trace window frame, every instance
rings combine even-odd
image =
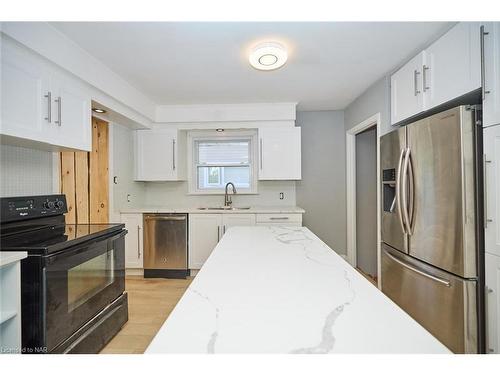
[[[202,141],[249,141],[249,160],[248,165],[250,168],[250,188],[237,188],[237,194],[258,194],[257,186],[258,178],[257,147],[257,129],[253,130],[226,130],[223,132],[218,132],[215,130],[194,130],[188,131],[188,195],[224,195],[225,191],[224,188],[202,189],[198,189],[198,166],[204,166],[197,163],[197,150],[196,143]],[[219,178],[223,179],[223,172]],[[204,165],[209,167],[211,165]]]

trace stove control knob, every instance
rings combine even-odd
[[[55,205],[56,204],[52,201],[47,201],[46,203],[45,201],[44,207],[47,209],[54,209]]]
[[[63,208],[64,204],[63,201],[56,201],[56,208],[60,209]]]

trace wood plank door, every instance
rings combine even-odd
[[[79,224],[98,223],[107,223],[109,219],[109,135],[107,122],[92,118],[92,152],[60,152],[61,192],[66,195],[68,210],[66,217],[66,222]]]

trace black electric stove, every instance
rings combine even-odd
[[[24,353],[97,353],[121,328],[128,319],[127,296],[125,289],[124,248],[126,231],[123,224],[66,224],[64,214],[68,212],[65,195],[0,198],[0,251],[28,251],[28,257],[21,262],[22,315],[22,346],[18,351]]]

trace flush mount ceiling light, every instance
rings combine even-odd
[[[97,113],[106,113],[106,110],[99,108],[92,108],[92,112],[93,111]]]
[[[282,44],[275,42],[265,42],[257,45],[253,48],[250,54],[249,59],[250,64],[255,68],[259,70],[273,70],[279,68],[285,64],[287,60],[287,52],[285,48]]]

